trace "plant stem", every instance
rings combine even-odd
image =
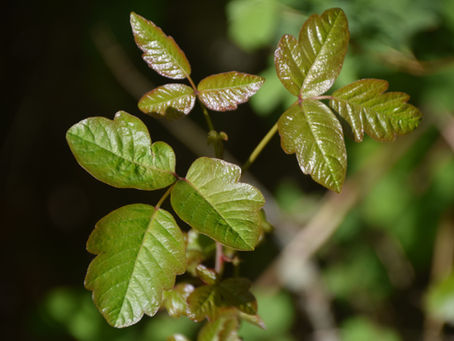
[[[224,267],[224,261],[223,246],[221,243],[217,242],[216,243],[215,270],[217,274],[222,275]]]
[[[191,77],[188,74],[186,77],[188,80],[191,86],[194,90],[194,92],[198,93],[197,92],[197,88]]]
[[[173,189],[174,185],[170,186],[159,200],[155,207],[156,210],[158,210],[162,204],[167,198],[170,194],[172,189]]]
[[[244,171],[248,169],[256,159],[261,152],[277,131],[278,129],[278,125],[276,122],[273,126],[263,138],[251,154],[246,162],[242,167],[243,172]]]
[[[204,115],[207,125],[210,131],[215,131],[215,129],[208,111],[204,104],[199,100],[199,103],[202,109],[202,111]]]

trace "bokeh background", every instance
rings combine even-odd
[[[265,332],[251,325],[242,325],[241,334],[245,340],[343,340],[347,341],[448,340],[454,338],[454,277],[451,273],[454,243],[454,0],[289,0],[97,1],[8,1],[4,9],[2,47],[0,55],[3,102],[1,132],[2,226],[0,300],[1,338],[5,340],[160,341],[179,331],[194,339],[198,326],[185,319],[173,320],[163,315],[144,319],[138,325],[121,331],[108,326],[91,303],[90,293],[83,288],[83,278],[91,256],[85,250],[85,242],[96,221],[118,207],[135,202],[154,203],[161,194],[115,189],[96,181],[76,164],[65,141],[65,130],[85,117],[98,115],[111,118],[118,109],[140,116],[149,128],[153,139],[166,141],[176,150],[178,171],[182,175],[198,154],[213,155],[206,143],[206,129],[201,112],[194,110],[190,116],[170,125],[139,113],[136,102],[143,93],[166,82],[143,63],[129,28],[129,11],[134,11],[150,19],[175,38],[190,60],[195,82],[212,73],[234,70],[264,75],[266,83],[250,103],[242,105],[237,112],[213,113],[214,126],[228,132],[227,158],[242,163],[290,102],[286,92],[275,76],[272,55],[279,38],[285,33],[295,34],[310,14],[341,6],[349,18],[351,42],[344,66],[335,88],[366,76],[389,80],[391,90],[406,91],[425,116],[418,130],[387,145],[366,138],[362,144],[354,143],[349,129],[345,129],[349,161],[348,179],[341,196],[329,193],[300,172],[295,157],[283,154],[276,136],[249,171],[248,178],[267,194],[267,216],[275,228],[254,254],[243,254],[242,272],[255,280],[260,313],[268,327]],[[291,240],[299,240],[303,243],[289,248]]]

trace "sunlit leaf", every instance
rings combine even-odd
[[[233,312],[227,311],[214,320],[206,323],[200,331],[197,338],[197,341],[240,341],[238,334],[239,323],[237,315]]]
[[[175,334],[171,336],[165,341],[190,341],[187,337],[181,334]]]
[[[356,141],[362,141],[365,132],[374,139],[386,141],[393,141],[397,135],[401,135],[409,132],[416,128],[420,121],[422,115],[416,107],[407,103],[409,96],[401,92],[385,92],[388,88],[388,82],[384,80],[374,79],[363,79],[348,85],[334,92],[330,101],[330,106],[336,111],[349,123],[353,130]]]
[[[218,279],[217,273],[212,269],[208,268],[202,264],[199,264],[196,268],[196,274],[200,279],[200,280],[206,284],[215,284],[215,283]]]
[[[196,97],[192,88],[183,84],[168,84],[158,87],[147,93],[140,99],[138,106],[141,111],[148,114],[154,114],[154,116],[170,118],[168,119],[178,118],[189,113],[192,109],[194,105]]]
[[[340,72],[347,49],[349,40],[348,21],[343,11],[338,8],[326,10],[321,16],[316,15],[312,15],[304,24],[299,34],[298,42],[302,52],[305,79],[304,79],[301,90],[301,97],[305,97],[316,96],[325,93],[333,84]]]
[[[454,324],[454,273],[452,273],[447,277],[442,280],[431,286],[429,290],[426,299],[426,305],[428,310],[432,316],[443,321],[445,321],[451,324]]]
[[[163,293],[164,302],[164,306],[168,312],[169,316],[174,317],[187,316],[189,313],[187,299],[192,292],[194,291],[194,287],[190,284],[186,283],[180,283],[170,290],[168,290]]]
[[[183,79],[190,75],[191,71],[190,65],[184,53],[176,43],[172,37],[168,36],[157,26],[152,22],[133,12],[131,12],[130,21],[134,36],[137,45],[143,52],[143,58],[149,66],[161,75],[173,79]]]
[[[114,121],[103,117],[94,117],[83,120],[70,128],[66,134],[66,138],[71,150],[79,164],[97,179],[112,186],[122,188],[133,188],[145,190],[153,190],[166,187],[176,180],[174,175],[175,165],[175,156],[171,147],[163,142],[152,143],[147,128],[141,120],[125,112],[121,111],[115,114]]]
[[[296,38],[291,35],[286,34],[280,40],[274,55],[275,60],[276,72],[284,87],[288,89],[289,92],[298,97],[302,86],[308,70],[308,66],[304,65],[303,52],[296,39]]]
[[[248,101],[248,99],[258,91],[264,82],[264,78],[254,75],[232,71],[209,76],[200,81],[198,85],[199,97],[200,99],[209,109],[217,111],[227,111],[236,109],[237,105]]]
[[[186,267],[184,238],[172,215],[166,211],[142,204],[133,204],[117,209],[106,216],[98,222],[87,243],[87,250],[97,256],[90,264],[85,280],[85,285],[88,289],[93,291],[93,296],[96,306],[111,325],[117,327],[125,327],[133,324],[140,320],[144,313],[150,316],[154,315],[161,305],[163,290],[170,289],[174,284],[176,275],[184,272]]]
[[[300,105],[296,104],[289,108],[280,118],[278,124],[282,147],[286,153],[296,153],[297,158],[301,169],[305,174],[310,174],[315,181],[332,190],[340,192],[345,178],[346,170],[346,152],[341,125],[329,108],[321,102],[312,100],[305,100]]]
[[[221,282],[211,285],[207,285],[199,287],[188,297],[188,302],[190,313],[190,318],[197,322],[199,322],[206,318],[213,320],[228,308],[234,308],[249,315],[253,315],[257,313],[257,303],[255,298],[249,291],[251,284],[249,280],[242,278],[229,278]]]
[[[260,232],[260,223],[259,210],[264,204],[264,199],[261,193],[254,187],[248,184],[238,182],[241,175],[241,169],[236,165],[217,159],[203,157],[196,160],[191,166],[185,179],[178,181],[171,192],[171,205],[180,218],[196,230],[232,248],[240,250],[253,250],[257,243]]]

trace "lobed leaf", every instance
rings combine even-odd
[[[313,15],[304,23],[300,32],[298,42],[292,35],[284,35],[280,40],[274,56],[277,75],[282,83],[293,95],[305,98],[320,95],[326,92],[333,84],[340,72],[348,46],[349,34],[347,18],[341,9],[331,9],[324,12],[321,16]]]
[[[407,103],[409,96],[401,92],[385,92],[388,88],[388,81],[377,79],[363,79],[343,87],[334,92],[330,101],[330,106],[344,118],[352,128],[356,141],[362,141],[365,132],[371,137],[377,140],[384,141],[390,141],[394,140],[396,136],[410,132],[418,126],[422,115],[416,107]]]
[[[188,298],[188,304],[190,313],[189,317],[194,321],[199,322],[206,318],[212,320],[216,318],[227,309],[234,308],[239,312],[243,312],[249,315],[257,314],[257,303],[255,298],[249,290],[251,285],[250,281],[245,278],[235,278],[229,278],[219,283],[199,287],[194,290]]]
[[[171,36],[167,36],[161,29],[152,22],[133,12],[130,14],[130,21],[136,43],[139,48],[144,52],[142,57],[152,69],[161,75],[173,79],[183,79],[188,77],[191,72],[191,67],[184,53]]]
[[[232,71],[209,76],[200,81],[198,85],[198,96],[202,103],[210,109],[216,111],[228,111],[237,109],[237,105],[248,101],[248,99],[258,91],[264,82],[264,78],[254,75]]]
[[[345,178],[347,162],[346,152],[341,125],[329,108],[321,102],[313,100],[305,100],[300,105],[296,104],[290,107],[281,117],[278,122],[279,133],[281,137],[281,143],[283,150],[287,153],[296,153],[299,165],[304,174],[310,174],[313,179],[329,189],[340,192]]]
[[[94,117],[86,119],[72,126],[65,135],[71,150],[79,164],[93,176],[101,181],[118,188],[133,188],[145,190],[153,190],[166,187],[175,182],[175,156],[171,147],[163,142],[152,143],[147,128],[141,120],[123,111],[116,113],[113,121],[102,117]]]
[[[164,210],[143,204],[134,204],[119,208],[106,216],[98,222],[87,243],[87,250],[96,255],[95,259],[90,263],[85,280],[86,288],[93,291],[93,297],[96,305],[108,322],[115,327],[125,327],[133,324],[140,320],[144,313],[152,317],[158,310],[163,298],[163,291],[173,287],[176,275],[184,272],[186,267],[185,246],[183,235],[171,214]]]
[[[231,311],[227,311],[214,320],[206,323],[200,331],[197,338],[197,341],[241,341],[238,335],[239,321],[237,316],[238,315]]]
[[[261,193],[254,187],[248,184],[238,182],[241,175],[241,169],[236,165],[217,159],[203,157],[196,160],[191,166],[185,178],[178,181],[172,189],[171,202],[173,208],[179,217],[193,228],[225,245],[238,250],[253,250],[257,243],[260,233],[260,223],[259,210],[264,204],[264,199]]]
[[[194,105],[196,97],[192,88],[184,84],[165,84],[167,85],[160,86],[145,94],[139,101],[138,106],[141,111],[147,114],[151,114],[155,116],[168,118],[171,119],[178,118],[188,114],[192,109]]]

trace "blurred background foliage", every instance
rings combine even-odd
[[[387,145],[367,139],[358,145],[345,128],[349,159],[348,182],[342,195],[352,199],[344,209],[332,208],[335,232],[307,263],[290,268],[290,280],[279,272],[266,281],[264,275],[288,241],[310,224],[331,195],[300,172],[293,156],[283,155],[276,137],[250,170],[270,200],[277,202],[280,217],[267,212],[276,229],[254,253],[243,255],[242,272],[256,280],[259,312],[269,329],[265,331],[243,323],[240,334],[247,340],[337,340],[350,341],[441,340],[454,335],[454,276],[451,272],[454,248],[454,0],[244,0],[148,1],[110,2],[100,0],[65,3],[53,1],[34,2],[20,1],[8,2],[3,32],[7,32],[1,60],[1,76],[7,86],[2,135],[2,155],[3,279],[0,283],[2,331],[5,340],[141,340],[160,341],[177,332],[194,340],[198,326],[185,319],[169,319],[164,313],[121,331],[109,327],[95,308],[82,282],[90,258],[83,246],[96,221],[111,210],[132,202],[154,203],[160,194],[114,189],[97,182],[76,165],[64,140],[65,130],[87,116],[100,115],[110,117],[120,108],[143,118],[154,140],[166,140],[176,150],[179,172],[183,173],[200,149],[194,141],[206,138],[196,130],[168,131],[168,126],[139,113],[136,104],[137,96],[166,81],[147,68],[133,42],[128,20],[129,12],[133,10],[154,21],[178,41],[191,63],[195,81],[212,73],[233,70],[261,74],[267,79],[261,91],[237,112],[212,114],[216,126],[230,134],[226,149],[242,162],[291,101],[275,74],[272,55],[278,40],[285,33],[296,34],[309,15],[340,6],[348,16],[352,38],[344,66],[335,88],[364,77],[388,79],[391,89],[410,93],[411,102],[423,110],[424,118],[418,130]],[[196,111],[186,121],[204,129],[203,117]],[[260,289],[259,283],[266,283],[268,289]]]

